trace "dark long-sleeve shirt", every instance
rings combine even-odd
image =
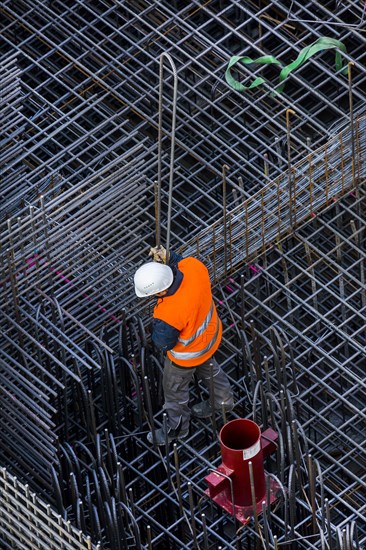
[[[152,323],[152,339],[155,345],[160,349],[164,351],[170,350],[176,345],[180,331],[174,327],[162,320],[153,318]],[[170,252],[169,266],[173,269],[174,279],[172,284],[169,288],[166,295],[169,296],[175,293],[178,289],[183,279],[183,275],[179,270],[177,266],[178,262],[184,258],[179,254],[174,252]],[[164,298],[157,298],[159,299],[165,299]]]

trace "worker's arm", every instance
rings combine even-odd
[[[180,331],[174,327],[162,320],[153,318],[152,323],[152,340],[156,347],[164,351],[172,349],[177,343]]]
[[[181,254],[174,252],[170,251],[172,252],[169,252],[169,263],[168,265],[172,267],[173,266],[183,259],[183,257]]]

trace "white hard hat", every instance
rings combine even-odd
[[[172,269],[167,265],[155,262],[150,262],[142,265],[136,272],[134,276],[135,292],[138,297],[147,297],[158,293],[169,288],[172,283],[174,278]]]

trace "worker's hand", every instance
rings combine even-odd
[[[166,250],[162,245],[150,248],[149,256],[152,257],[153,261],[155,262],[162,263],[166,264],[166,259],[167,261],[166,254]]]

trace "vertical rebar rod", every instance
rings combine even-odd
[[[227,274],[228,264],[228,255],[227,251],[228,247],[227,236],[227,172],[229,168],[225,163],[222,167],[222,178],[223,200],[223,228],[224,250],[224,273],[226,278]]]
[[[287,141],[287,150],[288,172],[288,183],[289,205],[289,210],[290,224],[291,230],[296,224],[296,203],[294,206],[294,198],[293,181],[292,174],[291,151],[291,132],[290,115],[296,115],[295,111],[292,109],[286,109],[286,119]]]
[[[170,155],[169,181],[168,198],[167,227],[167,235],[166,242],[167,258],[169,258],[171,217],[174,170],[175,140],[176,116],[178,81],[177,71],[175,64],[170,54],[163,52],[160,56],[160,68],[159,77],[160,81],[159,90],[159,118],[158,141],[158,191],[157,196],[158,208],[157,233],[159,236],[159,242],[156,243],[159,247],[161,238],[160,233],[160,226],[161,222],[160,218],[161,208],[161,196],[162,174],[162,140],[163,132],[162,128],[163,122],[163,74],[164,60],[166,59],[169,63],[171,67],[173,75],[173,87],[172,110],[171,140]]]
[[[354,123],[353,99],[352,80],[352,69],[356,64],[351,60],[348,64],[348,79],[349,107],[350,119],[351,139],[352,157],[351,161],[352,177],[352,185],[355,189],[355,161],[356,163],[355,154],[355,146]]]

